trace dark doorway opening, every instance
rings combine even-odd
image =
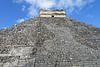
[[[54,15],[51,16],[54,17]]]

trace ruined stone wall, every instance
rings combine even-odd
[[[76,20],[74,20],[68,17],[62,18],[43,18],[39,17],[34,19],[29,19],[29,21],[21,23],[20,25],[15,25],[11,28],[8,28],[0,30],[0,67],[100,67],[100,28],[80,22]]]
[[[66,17],[66,13],[65,10],[40,10],[40,17],[53,17],[51,16],[58,17]]]
[[[40,17],[53,17],[50,15],[40,15]]]
[[[66,17],[66,15],[40,15],[40,17]]]
[[[59,11],[55,10],[57,11],[50,10],[44,11],[46,10],[40,10],[40,14],[49,14],[56,13],[60,13],[65,14],[65,11]]]

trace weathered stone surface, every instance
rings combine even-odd
[[[64,18],[42,18],[38,17],[34,19],[29,19],[29,21],[24,22],[19,25],[15,25],[11,28],[8,28],[0,30],[0,67],[100,67],[100,28],[98,28],[94,26],[85,24],[84,22],[80,22],[76,20],[72,19],[68,17]]]

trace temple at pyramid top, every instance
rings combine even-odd
[[[66,17],[66,11],[63,9],[40,9],[40,17]]]

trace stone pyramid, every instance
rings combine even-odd
[[[70,17],[61,18],[53,17],[55,18],[49,17],[47,18],[37,17],[34,19],[29,19],[29,21],[23,22],[19,25],[15,25],[11,28],[1,29],[0,32],[0,67],[100,67],[100,28],[90,25],[83,23],[85,22],[80,22],[76,20],[69,18]]]

